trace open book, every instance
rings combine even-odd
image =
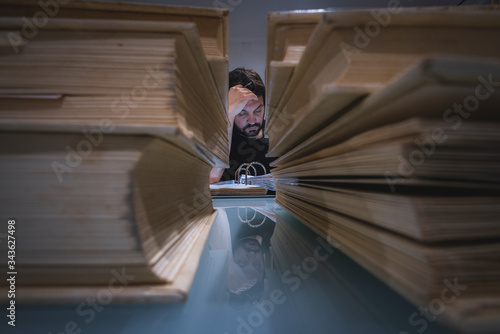
[[[240,183],[234,183],[234,181],[224,181],[210,185],[210,191],[211,195],[216,196],[259,196],[266,195],[268,189],[259,185],[247,185]]]

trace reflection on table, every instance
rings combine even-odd
[[[82,301],[86,305],[42,306],[18,306],[16,333],[68,333],[74,327],[82,333],[131,333],[218,333],[222,334],[245,333],[337,333],[346,334],[357,333],[394,334],[421,333],[425,330],[425,334],[450,333],[424,312],[425,305],[417,309],[342,253],[342,247],[336,248],[318,236],[277,205],[272,197],[255,198],[214,198],[214,208],[218,210],[218,215],[208,240],[187,302],[182,304],[108,304],[93,308]]]

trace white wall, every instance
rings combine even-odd
[[[156,3],[176,5],[206,7],[222,7],[230,9],[229,20],[229,70],[241,66],[254,69],[264,78],[266,47],[266,27],[267,13],[274,11],[285,11],[305,9],[350,8],[365,8],[386,7],[390,1],[400,1],[401,6],[407,7],[414,6],[435,6],[440,5],[447,6],[485,4],[490,4],[492,0],[125,0],[132,2]]]

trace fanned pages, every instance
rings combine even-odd
[[[466,120],[500,120],[500,114],[493,112],[500,101],[500,92],[494,88],[496,78],[500,77],[500,60],[488,57],[436,56],[422,59],[396,77],[385,87],[372,94],[360,103],[347,109],[336,119],[325,124],[322,129],[313,133],[299,144],[293,147],[279,158],[272,163],[276,165],[288,164],[299,157],[303,157],[346,140],[355,135],[368,130],[414,117],[434,117],[441,120],[441,127],[453,130],[459,129]],[[476,97],[476,91],[481,98]]]
[[[23,49],[19,54],[0,56],[0,96],[3,106],[0,112],[0,127],[5,130],[18,131],[82,131],[88,128],[102,128],[105,122],[108,126],[108,131],[121,134],[151,134],[175,140],[184,148],[207,156],[214,164],[223,165],[228,161],[227,134],[227,118],[223,104],[220,100],[193,23],[186,23],[127,21],[114,21],[53,19]],[[1,29],[13,29],[21,27],[22,19],[2,18],[0,22]],[[61,95],[61,99],[42,98],[47,96]],[[37,94],[42,99],[34,99]]]
[[[228,61],[228,28],[229,22],[227,9],[215,8],[201,8],[139,3],[109,1],[81,0],[73,0],[58,6],[47,6],[48,14],[57,18],[112,20],[128,20],[158,22],[181,22],[194,23],[199,34],[203,50],[212,71],[220,95],[221,101],[225,102],[227,98],[227,81]],[[15,17],[33,17],[41,8],[38,0],[4,0],[1,5],[2,16]],[[23,48],[24,40],[21,33],[19,38],[11,37],[16,47]],[[7,50],[13,51],[11,44]]]
[[[321,236],[337,246],[343,252],[416,305],[427,305],[434,300],[442,300],[443,288],[456,287],[454,303],[445,307],[436,315],[438,320],[446,324],[458,332],[469,333],[496,333],[500,306],[500,291],[497,282],[500,277],[498,265],[500,250],[500,241],[496,240],[469,242],[462,245],[448,244],[428,246],[385,231],[363,223],[355,219],[315,206],[311,206],[297,199],[288,199],[284,201],[278,195],[277,202],[310,227]]]
[[[299,62],[306,45],[309,39],[321,17],[323,10],[311,10],[307,11],[275,12],[268,13],[267,20],[267,32],[266,81],[267,92],[266,111],[266,118],[269,119],[273,111],[278,104],[283,93],[287,86],[295,68]]]
[[[375,10],[341,10],[324,13],[309,41],[278,104],[270,116],[266,128],[270,138],[269,156],[278,157],[283,155],[321,128],[341,116],[350,109],[340,105],[325,110],[308,119],[309,124],[305,130],[301,125],[303,120],[308,118],[307,112],[316,110],[306,106],[319,98],[330,85],[366,88],[368,92],[375,91],[383,87],[422,57],[434,53],[463,56],[500,57],[500,46],[490,43],[497,38],[500,25],[499,7],[442,8],[397,8],[397,15],[389,15],[390,22],[379,27],[379,31],[364,31],[371,27],[369,22],[374,22],[374,14],[381,14]],[[293,137],[287,138],[291,133],[301,132],[301,138]],[[281,85],[279,83],[269,82],[269,86]],[[338,99],[333,94],[331,99]]]
[[[308,42],[286,85],[278,75],[268,85],[286,86],[266,125],[270,146],[269,156],[278,157],[272,162],[276,188],[276,201],[307,225],[418,307],[443,302],[443,286],[464,288],[454,301],[435,314],[439,320],[455,330],[466,333],[497,333],[500,316],[499,266],[500,226],[498,203],[500,199],[500,119],[498,109],[500,102],[500,47],[492,44],[500,30],[500,8],[496,6],[468,7],[396,8],[397,15],[389,9],[353,10],[325,12]]]
[[[227,90],[227,10],[191,8],[96,1],[74,1],[58,8],[58,15],[49,20],[32,35],[27,36],[23,25],[26,17],[36,15],[39,1],[2,1],[0,5],[0,192],[2,219],[16,221],[16,235],[23,246],[16,249],[15,265],[0,264],[4,272],[19,270],[17,280],[23,287],[17,297],[21,303],[77,303],[120,281],[113,294],[113,302],[177,302],[186,300],[209,232],[215,217],[209,187],[209,173],[214,166],[225,167],[228,161],[227,115],[225,109]],[[7,243],[1,243],[0,248],[7,253]]]
[[[213,212],[207,181],[211,166],[200,158],[190,155],[166,141],[149,136],[127,136],[115,135],[103,137],[101,142],[94,147],[83,135],[4,133],[2,137],[1,152],[2,215],[14,215],[19,224],[17,236],[25,244],[16,254],[19,269],[24,274],[17,279],[25,286],[76,285],[107,285],[111,269],[124,267],[126,272],[134,277],[134,284],[173,283],[183,263],[183,254],[188,254],[196,242],[202,242],[199,236],[208,216]]]

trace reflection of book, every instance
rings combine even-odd
[[[340,328],[342,333],[393,333],[398,324],[407,325],[407,315],[402,309],[412,310],[394,294],[389,293],[384,287],[379,286],[379,282],[353,263],[336,249],[296,220],[287,212],[278,208],[276,228],[271,243],[271,253],[287,298],[295,321],[295,329],[290,331],[303,333],[312,332],[324,332],[325,328]],[[428,332],[436,332],[429,323]],[[384,303],[380,302],[383,297]]]
[[[352,218],[291,198],[284,201],[280,199],[278,191],[277,202],[282,205],[319,234],[339,246],[342,251],[373,273],[379,278],[415,304],[424,307],[431,301],[437,300],[443,303],[442,294],[444,289],[448,288],[446,298],[454,296],[453,303],[449,303],[438,313],[432,313],[440,320],[446,322],[457,330],[467,332],[493,332],[492,328],[498,328],[498,315],[500,311],[500,287],[497,283],[500,278],[497,265],[500,260],[500,244],[497,240],[469,242],[464,244],[455,244],[425,245],[369,225]],[[461,289],[455,294],[449,290],[451,285]]]
[[[271,207],[252,207],[255,211],[260,213],[273,221],[276,221],[276,215],[274,211],[274,206],[269,206]]]
[[[226,181],[214,184],[210,184],[210,193],[214,196],[253,196],[266,195],[267,191],[266,187],[258,185],[247,185],[239,183],[234,183],[234,181]]]

